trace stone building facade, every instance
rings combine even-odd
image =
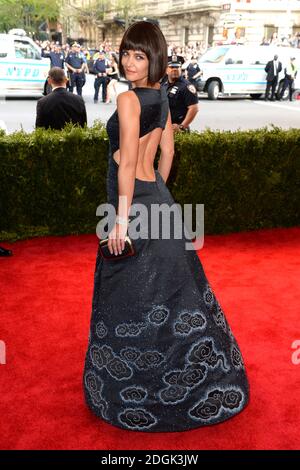
[[[230,0],[168,0],[136,0],[132,2],[131,15],[140,18],[157,19],[168,43],[182,46],[198,42],[205,48],[218,43],[235,41],[253,44],[259,44],[263,37],[270,38],[274,32],[280,37],[294,34],[300,31],[300,0]],[[117,0],[104,1],[88,0],[63,0],[60,22],[63,26],[63,39],[70,37],[95,47],[105,40],[109,41],[117,47],[125,30],[120,21],[125,18],[117,8]],[[99,19],[91,13],[96,3],[99,9],[103,5],[103,18]]]

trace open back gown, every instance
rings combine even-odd
[[[148,432],[165,432],[184,431],[221,422],[239,413],[249,401],[249,386],[241,352],[219,303],[207,279],[196,251],[185,249],[185,239],[166,238],[134,240],[136,255],[116,261],[103,260],[98,251],[96,262],[90,332],[83,376],[83,385],[86,402],[94,414],[110,424],[128,430]],[[168,99],[164,89],[134,88],[141,105],[140,126],[140,138],[158,127],[165,128],[168,114]],[[156,181],[144,181],[136,178],[132,203],[143,203],[149,210],[152,204],[166,204],[170,206],[176,203],[159,172],[155,170]],[[118,165],[112,154],[119,149],[119,125],[117,109],[106,123],[110,143],[107,180],[107,201],[117,209],[118,199]]]

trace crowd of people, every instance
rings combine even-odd
[[[110,41],[106,40],[101,43],[97,49],[91,49],[76,43],[59,45],[58,43],[47,41],[36,41],[41,50],[44,57],[50,57],[51,67],[57,66],[65,69],[68,76],[68,85],[69,91],[73,91],[76,86],[77,95],[82,96],[82,89],[85,83],[85,73],[95,73],[94,89],[95,87],[94,102],[98,103],[100,87],[102,89],[101,98],[104,103],[110,103],[117,95],[117,83],[120,79],[118,67],[119,57],[119,51],[117,47],[114,47]],[[206,52],[207,46],[202,42],[194,42],[184,46],[179,46],[174,43],[168,43],[168,56],[176,55],[180,58],[182,75],[187,79],[197,88],[197,80],[201,79],[201,72],[198,65],[199,58]],[[300,33],[291,34],[286,37],[279,37],[275,31],[269,39],[263,38],[261,45],[273,45],[290,46],[296,48],[300,48]],[[271,99],[274,100],[274,77],[270,78],[272,72],[266,70],[268,77],[265,98],[268,99],[269,92],[272,87],[272,94]],[[291,100],[293,80],[296,74],[287,73],[285,78],[284,91],[288,86]],[[45,83],[45,94],[51,90]],[[274,71],[278,78],[278,70]]]
[[[180,46],[174,43],[168,43],[168,55],[175,54],[184,57],[186,61],[192,59],[193,57],[199,59],[206,51],[210,47],[214,45],[221,45],[223,41],[208,45],[201,41],[196,41],[184,46]],[[269,38],[265,37],[262,38],[261,45],[276,45],[287,46],[296,48],[300,48],[300,31],[293,34],[284,35],[280,37],[276,31]],[[98,51],[103,50],[107,56],[112,55],[117,58],[119,54],[118,47],[113,46],[110,40],[106,40],[99,44]],[[97,57],[97,53],[94,48],[89,48],[88,46],[80,45],[80,52],[86,61],[92,60],[95,57]],[[50,53],[59,44],[53,41],[43,41],[35,40],[36,44],[43,50]],[[66,43],[59,46],[65,57],[67,56],[71,49],[71,44]],[[247,41],[243,40],[243,44],[247,44]]]
[[[95,75],[94,88],[94,103],[98,103],[100,87],[102,90],[101,97],[103,102],[107,104],[116,101],[117,91],[116,85],[120,78],[118,65],[119,61],[119,49],[113,47],[110,41],[105,41],[100,44],[98,49],[91,50],[82,46],[78,43],[68,44],[61,45],[55,42],[45,41],[36,41],[41,50],[42,57],[48,57],[50,60],[50,68],[57,67],[61,68],[65,70],[68,78],[67,87],[71,93],[76,88],[77,95],[82,96],[82,90],[86,82],[86,74],[91,73]],[[170,57],[175,55],[180,58],[182,76],[197,88],[197,80],[201,77],[201,72],[198,65],[199,58],[206,50],[203,43],[197,42],[183,47],[178,46],[175,44],[168,44],[168,56]],[[51,87],[47,79],[44,89],[44,96],[52,91]]]
[[[171,53],[179,55],[188,58],[192,56],[199,58],[207,50],[207,46],[202,42],[194,42],[184,46],[179,46],[174,43],[168,43],[168,54],[171,55]],[[98,50],[103,50],[107,54],[119,55],[119,51],[118,47],[114,47],[110,40],[105,40],[99,44]],[[58,43],[53,41],[43,41],[35,40],[36,44],[43,50],[46,52],[51,52]],[[80,51],[83,56],[87,61],[93,59],[94,54],[96,49],[81,45],[80,47]],[[59,46],[66,57],[71,49],[71,44],[66,43]]]
[[[287,36],[283,36],[279,37],[278,33],[274,32],[271,37],[272,38],[268,38],[264,37],[262,40],[261,45],[268,45],[285,46],[297,48],[300,48],[300,32],[299,32],[292,34],[288,34]]]

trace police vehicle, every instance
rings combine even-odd
[[[198,62],[200,68],[203,73],[201,79],[199,91],[206,92],[210,100],[215,100],[221,95],[250,95],[253,99],[257,99],[265,93],[266,85],[266,77],[265,66],[277,53],[279,61],[282,63],[282,70],[279,75],[277,94],[280,94],[284,81],[284,69],[288,64],[291,57],[295,57],[297,66],[299,71],[295,80],[294,85],[296,92],[300,92],[300,49],[281,46],[255,46],[233,45],[223,45],[210,48],[201,56]],[[284,95],[284,99],[288,97],[288,89]]]
[[[19,34],[0,34],[0,96],[42,96],[44,85],[50,66],[49,59],[41,57],[40,50],[31,38],[27,37],[25,32],[18,31],[11,31]]]

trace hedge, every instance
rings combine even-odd
[[[167,184],[177,203],[204,204],[206,234],[217,234],[265,228],[294,226],[299,224],[300,178],[300,129],[283,130],[275,127],[249,131],[223,132],[208,131],[177,134],[175,141],[175,152],[173,169]],[[39,129],[31,133],[18,132],[10,135],[0,134],[0,184],[1,190],[0,213],[0,240],[13,240],[35,236],[94,233],[99,219],[96,215],[97,206],[106,201],[106,181],[108,146],[108,139],[105,128],[98,122],[94,127],[83,129],[69,125],[62,131],[55,131]]]

